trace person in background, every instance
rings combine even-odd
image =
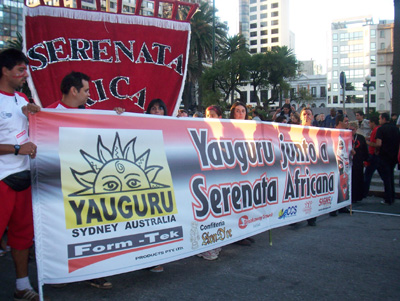
[[[189,115],[187,110],[183,109],[179,109],[178,112],[177,117],[188,117]]]
[[[275,112],[272,118],[272,121],[276,121],[274,120],[279,116],[285,115],[283,116],[285,116],[287,120],[289,120],[291,112],[292,112],[290,104],[285,103],[282,108],[278,108]]]
[[[24,85],[28,76],[27,70],[28,60],[21,51],[14,49],[5,49],[0,54],[0,105],[1,109],[0,128],[0,204],[0,238],[8,227],[8,244],[10,248],[16,276],[16,288],[14,292],[14,300],[28,300],[39,301],[39,295],[31,286],[28,274],[29,249],[33,244],[34,231],[32,209],[30,169],[30,160],[36,158],[37,146],[29,140],[28,121],[28,114],[33,114],[40,111],[40,107],[29,102],[27,96],[17,91]],[[4,271],[1,273],[10,273],[10,271]]]
[[[220,107],[215,105],[212,105],[207,108],[205,112],[205,118],[210,118],[221,119],[222,117],[222,111]]]
[[[376,146],[379,150],[378,159],[378,165],[377,169],[384,183],[384,200],[380,203],[389,205],[393,204],[395,199],[394,174],[394,168],[398,161],[399,143],[399,131],[394,125],[390,123],[390,118],[388,113],[382,113],[379,118],[380,128],[378,128],[376,135]]]
[[[351,184],[352,188],[352,203],[360,202],[364,197],[364,190],[363,192],[364,184],[364,161],[368,161],[368,151],[367,144],[365,138],[361,134],[357,133],[358,127],[358,121],[350,121],[349,124],[349,128],[352,132],[353,140],[353,150],[356,152],[353,156],[352,173],[352,180]]]
[[[260,117],[260,114],[254,109],[252,112],[252,120],[258,121],[262,121]]]
[[[222,117],[222,111],[219,106],[213,105],[208,107],[205,111],[205,117],[208,118],[221,119]],[[216,260],[218,257],[222,249],[221,248],[217,248],[215,249],[198,254],[197,255],[198,257],[202,257],[206,260]]]
[[[231,106],[230,113],[230,119],[248,120],[248,114],[247,109],[244,103],[240,102],[241,101],[237,101]]]
[[[391,116],[391,120],[390,122],[394,125],[396,126],[397,125],[398,115],[396,113],[392,113]]]
[[[358,127],[357,133],[362,135],[366,138],[369,138],[371,131],[369,124],[369,120],[365,119],[364,120],[364,115],[363,111],[357,111],[355,114],[356,119],[358,122]]]
[[[167,116],[167,108],[165,104],[162,100],[157,98],[158,99],[153,99],[148,106],[146,112],[148,114],[158,115]],[[161,265],[159,265],[148,269],[152,272],[158,273],[159,272],[163,272],[164,270],[163,266]]]
[[[323,122],[323,127],[330,128],[335,128],[335,127],[336,110],[333,108],[330,109],[330,110],[330,115],[326,117],[324,123]]]
[[[315,114],[314,117],[314,119],[312,123],[312,126],[318,127],[319,119],[319,114]]]
[[[301,110],[300,115],[301,125],[306,126],[312,126],[313,118],[313,113],[311,109],[306,107]]]
[[[203,118],[204,116],[202,112],[198,111],[196,111],[193,115],[192,117],[197,118]]]
[[[325,119],[325,115],[326,114],[322,113],[320,115],[319,113],[319,118],[317,126],[320,127],[324,127]]]
[[[153,99],[149,104],[146,111],[146,114],[160,115],[167,116],[167,108],[165,104],[161,99],[157,98],[158,99]]]
[[[370,139],[366,141],[368,148],[368,158],[366,166],[364,173],[364,198],[368,196],[371,180],[376,169],[377,171],[378,158],[376,146],[376,133],[379,127],[380,127],[379,122],[379,118],[375,116],[372,116],[369,123],[371,131]]]
[[[291,120],[287,123],[294,124],[300,125],[301,123],[300,114],[296,112],[292,112],[290,119]]]
[[[278,116],[275,120],[276,123],[287,123],[287,119],[286,116],[282,115]]]
[[[312,126],[313,118],[313,113],[311,109],[306,107],[302,109],[300,113],[300,119],[301,123],[299,123],[303,126]],[[317,217],[315,217],[307,220],[307,224],[310,226],[316,226],[316,223]]]

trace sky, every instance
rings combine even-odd
[[[327,40],[332,20],[370,15],[374,18],[375,24],[381,19],[394,19],[394,9],[393,0],[294,0],[290,0],[289,14],[290,20],[289,28],[295,35],[295,52],[297,60],[315,60],[317,64],[326,65],[327,53]],[[218,10],[217,15],[223,21],[227,21],[230,29],[229,34],[234,35],[238,33],[239,0],[215,0],[215,5]]]

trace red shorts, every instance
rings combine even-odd
[[[0,181],[0,235],[2,236],[7,226],[8,226],[8,239],[7,244],[12,248],[19,250],[28,249],[33,243],[33,237],[34,233],[33,226],[32,203],[31,196],[31,188],[18,192],[12,189],[2,181]]]

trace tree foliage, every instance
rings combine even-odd
[[[256,99],[258,105],[260,105],[260,100],[257,95],[258,90],[263,87],[267,88],[269,85],[268,77],[270,72],[271,60],[268,54],[263,53],[259,53],[251,56],[247,64],[247,69],[249,73],[249,77],[250,83],[253,88],[253,94]]]
[[[248,61],[250,55],[245,51],[236,51],[229,60],[221,60],[215,63],[215,65],[204,72],[202,79],[203,85],[204,83],[205,90],[212,90],[213,85],[214,87],[222,91],[224,95],[224,102],[226,102],[231,95],[231,104],[233,101],[233,95],[234,91],[239,91],[238,86],[244,81],[248,79],[248,72],[246,64]]]

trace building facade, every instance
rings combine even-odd
[[[296,78],[292,79],[288,82],[290,86],[290,90],[289,95],[285,95],[285,97],[290,98],[292,103],[296,105],[296,109],[303,106],[316,107],[326,107],[327,87],[327,79],[326,75],[318,74],[310,73],[312,74],[300,73]]]
[[[289,30],[289,0],[239,0],[239,32],[245,37],[248,42],[250,53],[261,53],[271,49],[275,46],[287,46],[294,50],[293,39]]]
[[[23,27],[23,19],[22,15],[24,3],[25,0],[4,0],[0,2],[0,49],[8,48],[7,41],[17,39],[17,32],[22,33]]]
[[[330,107],[339,107],[343,106],[343,90],[340,84],[340,73],[344,72],[346,76],[346,87],[344,95],[345,99],[345,108],[354,109],[361,109],[367,112],[367,106],[370,110],[387,111],[391,110],[391,69],[393,58],[393,21],[382,21],[378,24],[374,24],[371,16],[366,16],[361,18],[344,19],[334,21],[331,25],[331,55],[328,63],[327,84],[328,88],[327,99],[327,105]],[[369,91],[369,99],[368,94],[363,89],[367,74],[371,77],[370,82],[374,88]]]

